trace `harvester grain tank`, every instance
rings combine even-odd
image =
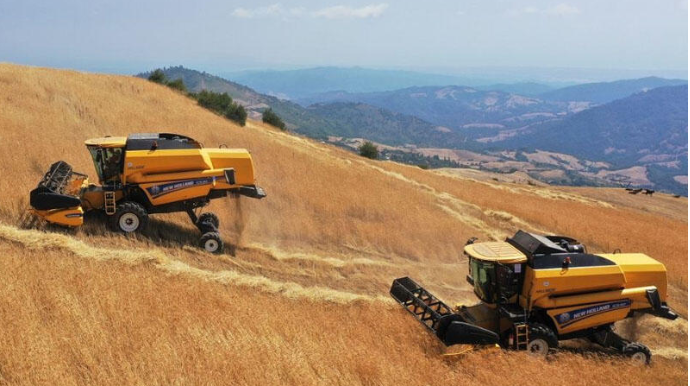
[[[240,195],[260,199],[266,196],[262,188],[256,185],[251,155],[246,149],[205,148],[198,142],[186,136],[166,133],[133,134],[128,137],[106,137],[87,140],[85,144],[94,162],[99,184],[90,183],[87,176],[73,171],[71,166],[62,160],[54,163],[30,195],[30,203],[35,214],[51,223],[73,227],[82,225],[84,211],[104,211],[113,230],[129,233],[139,231],[146,226],[149,214],[185,211],[201,233],[200,246],[209,252],[220,253],[223,249],[223,242],[219,234],[219,218],[213,213],[198,213],[210,200],[231,195]]]
[[[551,349],[558,347],[559,341],[577,338],[586,338],[604,347],[610,347],[642,363],[650,363],[652,353],[645,345],[622,338],[612,330],[614,323],[638,314],[645,313],[672,320],[678,317],[666,304],[667,287],[666,270],[663,264],[642,253],[590,254],[582,244],[571,238],[562,236],[545,236],[520,231],[503,242],[474,243],[471,238],[463,251],[469,260],[469,273],[466,277],[480,301],[477,305],[451,308],[408,277],[394,280],[390,292],[393,297],[442,341],[447,346],[458,344],[497,344],[507,349],[526,350],[532,353],[544,355]]]

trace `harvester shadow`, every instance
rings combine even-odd
[[[108,218],[104,213],[96,212],[87,212],[84,216],[84,224],[83,231],[90,236],[110,236],[119,234],[125,237],[135,237],[158,246],[166,248],[181,248],[186,247],[199,248],[199,239],[201,235],[197,229],[183,226],[167,221],[161,220],[154,218],[149,218],[147,227],[143,230],[133,235],[127,235],[111,231],[108,226]],[[224,236],[223,240],[225,245],[224,253],[235,257],[238,248],[235,244],[231,243]],[[200,248],[198,252],[203,252]]]
[[[614,357],[621,357],[622,354],[611,348],[601,347],[597,345],[589,343],[588,341],[581,339],[569,341],[567,344],[560,344],[558,351],[560,353],[565,353],[578,355],[588,359],[605,357],[609,358]]]

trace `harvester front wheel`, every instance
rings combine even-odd
[[[110,225],[113,230],[128,233],[139,231],[145,228],[148,222],[148,215],[145,208],[141,205],[135,202],[128,201],[122,203],[117,206],[116,211],[110,218]]]
[[[200,247],[204,249],[205,251],[216,254],[219,254],[223,252],[224,244],[221,238],[219,233],[215,232],[208,232],[204,233],[200,239]]]
[[[527,346],[527,350],[531,355],[540,356],[546,356],[551,348],[558,348],[558,339],[555,333],[550,328],[545,325],[537,323],[529,324],[529,342]]]
[[[631,358],[634,363],[640,365],[650,364],[651,360],[651,352],[648,347],[642,344],[633,342],[625,345],[623,349],[623,353]]]

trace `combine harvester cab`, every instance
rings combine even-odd
[[[223,249],[223,242],[219,234],[219,218],[211,212],[199,214],[198,210],[208,204],[212,199],[225,197],[229,195],[240,195],[260,199],[265,197],[265,192],[255,184],[254,168],[251,156],[246,149],[205,148],[198,142],[186,136],[166,133],[134,134],[127,137],[107,137],[87,140],[85,143],[94,163],[100,184],[90,184],[86,175],[73,172],[71,167],[63,161],[53,164],[39,184],[31,193],[31,203],[34,213],[51,223],[69,226],[78,226],[82,224],[84,211],[101,210],[109,216],[109,223],[113,230],[129,233],[141,230],[146,226],[149,214],[185,211],[201,233],[200,246],[209,252],[220,253]]]
[[[408,277],[394,280],[390,292],[391,296],[428,328],[447,346],[458,344],[497,344],[508,349],[527,350],[534,354],[546,355],[551,348],[556,348],[560,340],[587,338],[605,347],[611,347],[641,363],[650,363],[651,351],[642,344],[628,341],[613,332],[612,327],[614,323],[639,313],[646,313],[672,320],[678,316],[666,305],[666,270],[663,264],[643,254],[589,254],[585,247],[572,238],[560,236],[544,236],[518,231],[515,236],[503,242],[467,243],[465,253],[469,260],[469,272],[467,279],[481,303],[470,307],[462,306],[452,309]]]

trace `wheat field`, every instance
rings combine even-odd
[[[0,264],[3,274],[0,283],[0,385],[89,384],[377,385],[483,384],[687,384],[687,200],[664,195],[630,198],[623,190],[544,187],[476,180],[443,171],[430,171],[393,163],[366,160],[348,152],[250,121],[243,128],[196,106],[192,100],[161,86],[136,78],[0,64],[0,138],[6,151],[0,152]],[[652,367],[639,368],[583,342],[573,342],[544,360],[520,353],[483,349],[450,360],[443,357],[444,347],[387,297],[392,279],[409,274],[449,303],[476,301],[464,278],[468,267],[460,252],[467,238],[502,239],[519,229],[571,235],[597,251],[645,252],[665,263],[669,272],[669,302],[683,317],[673,322],[646,317],[620,323],[621,334],[649,345],[655,355]],[[143,234],[127,237],[108,232],[100,216],[88,216],[84,227],[74,230],[27,225],[28,192],[51,163],[61,158],[80,171],[94,176],[93,166],[82,141],[92,137],[154,131],[176,132],[194,137],[210,147],[222,144],[249,149],[254,157],[258,182],[268,193],[266,200],[237,199],[217,200],[208,208],[221,217],[221,231],[228,246],[224,255],[208,255],[194,247],[198,236],[185,214],[156,215]]]

